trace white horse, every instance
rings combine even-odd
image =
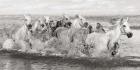
[[[118,40],[119,40],[121,35],[127,35],[128,38],[131,38],[133,35],[133,33],[132,33],[129,25],[127,21],[128,21],[128,17],[127,19],[123,19],[123,18],[120,20],[119,21],[116,25],[116,26],[113,27],[115,28],[107,32],[103,33],[97,33],[95,32],[88,35],[86,40],[86,44],[90,46],[91,47],[89,51],[89,53],[90,53],[92,57],[101,56],[101,54],[102,54],[109,51],[110,52],[112,53],[113,50],[116,42],[118,42]]]
[[[31,21],[32,21],[30,16],[25,16],[26,23],[13,35],[12,39],[8,39],[3,43],[3,47],[1,48],[5,49],[9,49],[10,50],[11,49],[12,51],[12,47],[13,48],[17,49],[15,48],[15,46],[19,48],[18,50],[17,48],[18,51],[20,49],[20,51],[24,51],[24,52],[30,48],[29,45],[30,47],[29,43],[29,39],[32,32],[32,25]]]
[[[32,33],[32,25],[34,24],[31,24],[31,17],[29,16],[25,16],[26,21],[27,20],[25,24],[15,33],[15,35],[14,39],[17,40],[23,40],[27,38],[26,36],[28,35],[30,30],[31,30]]]
[[[83,28],[70,28],[60,27],[55,30],[55,32],[56,36],[61,43],[62,47],[59,47],[59,49],[66,50],[69,52],[68,55],[78,55],[78,56],[82,55],[83,57],[82,52],[81,54],[79,49],[77,49],[77,45],[79,45],[79,43],[84,42],[82,41],[86,39],[86,36],[87,34],[92,32],[92,26],[88,25],[88,23],[85,24],[82,25],[84,25]]]
[[[48,25],[45,24],[48,24],[50,20],[48,19],[50,18],[45,17],[41,17],[37,19],[37,22],[35,22],[33,27],[31,28],[33,28],[33,32],[31,37],[30,38],[30,42],[32,46],[31,47],[31,53],[41,53],[42,51],[43,49],[44,51],[45,44],[51,37],[48,31],[49,30]]]
[[[74,45],[73,47],[79,48],[77,49],[82,52],[81,55],[82,55],[82,53],[89,55],[88,54],[88,48],[86,44],[85,45],[85,41],[87,37],[87,35],[96,31],[98,33],[105,33],[103,26],[99,23],[97,23],[96,30],[93,31],[92,27],[90,24],[89,26],[87,22],[84,26],[85,26],[85,27],[77,30],[72,36],[72,41]]]

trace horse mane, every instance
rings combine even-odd
[[[104,26],[105,30],[106,28],[108,32],[109,31],[116,29],[118,26],[118,24],[114,24],[116,25],[106,26]]]
[[[116,29],[117,26],[115,25],[112,26],[111,27],[110,25],[109,30],[113,30]]]

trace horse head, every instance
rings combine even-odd
[[[131,38],[133,35],[132,30],[131,32],[130,25],[128,23],[128,16],[126,19],[122,18],[120,22],[121,33],[124,35],[127,35],[128,38]]]
[[[75,15],[76,19],[74,20],[73,27],[78,28],[83,28],[84,26],[85,23],[86,25],[87,21],[87,20],[83,17],[79,15]]]
[[[46,18],[42,17],[40,18],[39,19],[39,23],[40,21],[39,27],[40,27],[42,32],[46,32],[48,30],[47,26],[48,28],[48,22],[47,24],[48,19],[46,22]]]
[[[105,33],[105,31],[102,24],[101,23],[97,23],[96,30],[97,32],[101,32]]]
[[[32,32],[32,29],[33,25],[31,16],[27,15],[24,15],[25,19],[25,23],[26,21],[25,26],[27,27],[28,31]]]
[[[50,18],[49,16],[44,16],[46,25],[49,26]]]
[[[86,22],[83,24],[83,27],[88,28],[89,24],[90,23]]]
[[[34,27],[33,28],[34,32],[38,32],[36,33],[40,32],[38,33],[43,33],[47,31],[48,29],[46,23],[46,19],[43,17],[39,17],[41,18],[36,19],[34,23]]]
[[[86,19],[83,17],[79,15],[79,17],[81,24],[83,24],[87,23]]]
[[[92,33],[93,31],[93,27],[91,25],[87,25],[89,26],[87,27],[89,31],[89,33]]]

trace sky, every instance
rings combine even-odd
[[[54,14],[75,14],[92,15],[140,15],[140,0],[0,0],[0,15],[13,14],[41,14],[41,15],[45,14],[49,15]]]

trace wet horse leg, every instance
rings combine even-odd
[[[118,42],[116,42],[115,41],[114,46],[111,53],[113,57],[114,56],[118,53],[119,46],[120,46]]]

